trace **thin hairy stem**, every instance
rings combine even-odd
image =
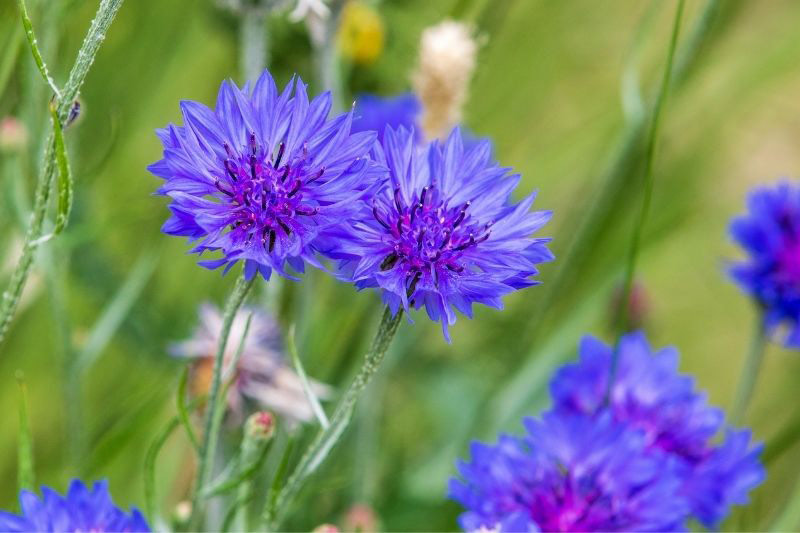
[[[304,453],[287,481],[275,498],[274,503],[269,502],[263,518],[274,531],[280,522],[282,515],[287,512],[293,500],[305,482],[325,460],[331,450],[340,439],[348,425],[359,397],[379,368],[389,346],[396,333],[403,314],[402,309],[393,315],[388,306],[384,311],[381,322],[368,352],[359,371],[339,402],[326,428],[321,429]]]
[[[4,341],[11,322],[18,306],[20,298],[33,264],[34,253],[41,241],[48,203],[57,167],[55,136],[52,129],[45,144],[44,164],[38,176],[33,207],[21,254],[11,276],[7,289],[3,292],[0,304],[0,347]],[[101,0],[97,13],[84,40],[56,106],[58,120],[62,126],[67,123],[75,101],[107,31],[124,0]]]
[[[756,316],[754,329],[749,349],[745,359],[731,412],[731,424],[736,425],[741,424],[748,405],[753,395],[762,363],[767,341],[767,336],[763,321],[763,315],[760,311]]]
[[[217,350],[214,361],[209,397],[206,409],[203,435],[193,498],[191,525],[195,528],[199,527],[199,522],[203,515],[203,492],[212,472],[221,417],[218,412],[224,407],[224,402],[219,401],[222,388],[222,376],[226,346],[234,318],[242,305],[252,286],[255,278],[248,280],[241,275],[237,280],[236,284],[226,303],[223,316],[222,328],[219,335]]]

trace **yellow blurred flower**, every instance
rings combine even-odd
[[[376,9],[359,0],[349,0],[342,11],[338,38],[339,46],[343,56],[358,64],[368,65],[374,62],[381,54],[383,50],[385,37],[385,29],[383,21]]]

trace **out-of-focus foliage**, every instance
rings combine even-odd
[[[498,429],[521,433],[520,415],[539,413],[547,401],[546,383],[554,367],[575,355],[580,334],[593,333],[608,338],[615,280],[619,279],[638,197],[636,187],[626,187],[610,222],[599,228],[588,251],[548,307],[535,337],[528,334],[536,308],[574,231],[574,221],[589,207],[626,123],[619,92],[635,38],[648,9],[654,10],[642,41],[638,72],[645,96],[657,82],[671,20],[669,2],[653,9],[638,0],[597,1],[489,0],[490,10],[468,9],[484,39],[464,116],[471,131],[493,138],[498,160],[523,174],[520,193],[539,188],[538,206],[556,212],[545,234],[552,235],[556,262],[542,267],[544,285],[508,296],[504,312],[480,308],[473,321],[458,320],[448,346],[436,325],[422,319],[402,326],[387,361],[363,402],[351,431],[305,492],[288,527],[299,529],[341,520],[354,502],[374,507],[383,528],[395,530],[454,530],[458,506],[445,500],[446,481],[471,438],[492,438]],[[192,331],[199,302],[221,300],[234,281],[197,267],[183,244],[158,232],[167,214],[164,199],[151,196],[158,183],[144,168],[159,157],[160,145],[152,130],[179,118],[179,99],[213,102],[221,78],[238,78],[236,20],[209,0],[135,0],[124,4],[84,85],[81,118],[65,132],[75,184],[72,218],[65,232],[43,250],[0,358],[0,459],[0,479],[16,479],[18,393],[14,371],[25,372],[38,482],[64,488],[70,478],[108,478],[116,503],[143,505],[142,470],[147,446],[173,414],[180,364],[165,349]],[[729,407],[750,334],[753,311],[747,299],[723,276],[723,260],[737,253],[725,234],[729,217],[743,210],[745,191],[754,184],[800,173],[800,38],[800,4],[792,0],[723,2],[709,41],[683,84],[672,93],[662,125],[653,209],[645,233],[638,278],[650,304],[645,326],[654,345],[674,344],[682,351],[681,370],[693,374],[715,404]],[[13,2],[0,4],[0,116],[19,117],[27,130],[25,150],[0,155],[0,276],[4,285],[17,254],[48,118],[49,95],[28,52]],[[297,323],[297,347],[309,376],[342,387],[376,326],[378,294],[361,293],[317,271],[289,289],[285,305]],[[766,444],[768,480],[753,493],[753,504],[736,512],[725,528],[762,529],[774,519],[794,484],[800,452],[800,413],[795,408],[800,356],[772,346],[746,421]],[[383,52],[370,65],[347,65],[345,102],[362,91],[391,95],[409,88],[421,31],[474,1],[386,0],[368,3],[383,17]],[[62,81],[97,4],[87,0],[31,0],[28,7],[51,75]],[[304,25],[275,16],[269,20],[271,69],[280,86],[296,71],[318,91]],[[189,441],[175,433],[158,462],[159,492],[171,507],[187,496],[193,476]],[[157,265],[110,335],[94,329],[123,286],[148,260],[150,250],[158,251]],[[76,392],[63,386],[70,364],[98,334],[105,339]],[[0,508],[13,508],[17,496],[13,482],[0,486]],[[686,27],[695,20],[702,1],[687,3]],[[269,480],[256,481],[255,491],[266,491]],[[224,447],[236,449],[236,429]]]

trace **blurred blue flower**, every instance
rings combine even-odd
[[[615,421],[607,414],[594,417],[549,411],[540,420],[528,419],[524,422],[529,435],[522,438],[502,435],[495,446],[473,441],[470,461],[457,464],[463,479],[450,479],[449,496],[467,509],[459,518],[460,526],[467,531],[485,530],[519,532],[526,531],[672,531],[684,529],[689,509],[686,500],[678,493],[681,483],[671,457],[648,449],[643,433]]]
[[[763,445],[750,445],[750,431],[727,429],[725,441],[717,445],[713,440],[723,427],[724,417],[722,410],[707,405],[706,395],[695,391],[693,378],[678,374],[678,352],[673,348],[666,348],[653,353],[643,333],[634,333],[622,337],[619,347],[617,371],[608,406],[616,421],[627,424],[641,431],[649,448],[662,451],[676,459],[683,485],[681,491],[688,499],[694,515],[707,527],[713,527],[727,515],[732,504],[746,503],[748,492],[763,481],[765,474],[759,458]],[[581,341],[579,362],[565,365],[555,375],[550,386],[555,410],[565,413],[603,416],[613,348],[588,335]]]
[[[539,283],[530,278],[538,273],[536,265],[554,258],[545,245],[551,239],[530,237],[552,216],[548,211],[529,212],[535,195],[530,195],[518,204],[510,203],[509,196],[520,180],[520,175],[507,175],[509,169],[497,166],[491,159],[489,142],[482,142],[471,148],[464,148],[460,131],[456,128],[444,143],[435,142],[417,147],[413,130],[388,128],[381,146],[376,146],[375,160],[389,169],[389,174],[373,197],[371,208],[363,210],[357,223],[347,230],[354,238],[342,240],[341,250],[346,256],[342,265],[345,276],[356,281],[358,288],[377,287],[382,290],[384,302],[393,310],[424,307],[432,320],[441,321],[445,337],[449,339],[447,328],[457,320],[453,308],[471,318],[473,301],[502,309],[502,295]]]
[[[379,172],[367,156],[376,136],[374,132],[351,133],[352,112],[328,120],[332,97],[327,92],[309,101],[304,83],[292,80],[280,94],[269,72],[265,71],[250,91],[249,84],[241,90],[229,81],[222,82],[215,110],[193,101],[181,101],[184,126],[171,125],[157,132],[164,146],[164,158],[148,167],[151,172],[166,181],[157,193],[170,197],[172,215],[161,229],[167,234],[188,237],[191,241],[202,239],[192,252],[221,251],[221,258],[199,262],[211,269],[225,265],[225,273],[239,260],[245,261],[245,274],[249,279],[257,272],[268,280],[273,268],[283,276],[293,278],[284,270],[287,262],[295,271],[302,272],[306,263],[319,267],[318,252],[335,247],[326,237],[328,229],[349,223]]]
[[[781,323],[788,325],[788,332],[784,339],[786,346],[800,349],[800,186],[783,181],[774,186],[756,188],[750,193],[748,201],[748,213],[733,219],[729,229],[732,237],[750,256],[746,259],[732,264],[729,268],[729,273],[742,289],[751,295],[764,310],[765,327],[772,333]]]
[[[134,508],[128,513],[115,506],[109,493],[107,480],[95,482],[90,490],[79,479],[73,479],[65,497],[49,488],[41,487],[42,498],[32,492],[24,490],[20,492],[20,505],[22,512],[18,515],[0,510],[0,531],[21,532],[145,532],[150,530],[142,514]]]
[[[384,98],[366,93],[359,95],[356,100],[352,127],[352,131],[377,131],[379,140],[382,141],[385,128],[388,126],[395,130],[401,127],[408,129],[415,129],[417,118],[421,109],[420,102],[414,94],[409,92],[388,98]],[[417,140],[421,140],[418,133]]]

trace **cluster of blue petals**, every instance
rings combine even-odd
[[[416,129],[417,119],[421,111],[421,105],[417,97],[412,93],[403,93],[390,98],[383,98],[369,93],[365,93],[358,96],[356,100],[352,131],[374,131],[378,133],[379,141],[382,141],[385,128],[390,126],[393,130],[402,127],[409,129]]]
[[[141,513],[133,507],[128,513],[115,506],[111,498],[106,481],[96,481],[90,489],[79,480],[75,479],[71,483],[67,492],[64,496],[47,487],[41,487],[41,498],[32,492],[24,490],[19,495],[21,511],[19,515],[0,510],[0,531],[17,532],[125,532],[150,532],[149,526]]]
[[[285,266],[302,273],[306,263],[323,269],[322,258],[337,259],[339,277],[361,288],[378,287],[393,312],[424,307],[432,320],[441,322],[445,336],[456,319],[455,310],[471,317],[473,302],[501,309],[504,294],[536,284],[537,264],[553,259],[546,245],[549,239],[532,237],[550,218],[549,211],[530,212],[534,194],[515,204],[509,199],[520,178],[494,162],[489,141],[465,141],[457,128],[445,142],[424,143],[408,124],[413,124],[419,105],[411,94],[388,101],[365,95],[356,114],[351,112],[328,120],[332,97],[327,93],[309,101],[304,84],[293,81],[280,93],[266,70],[252,89],[223,82],[214,111],[197,102],[181,102],[184,126],[171,125],[157,132],[164,146],[163,158],[148,168],[165,182],[157,192],[170,198],[171,216],[162,228],[165,233],[199,241],[191,251],[216,253],[219,257],[199,262],[209,268],[224,267],[224,273],[241,260],[247,279],[258,273],[268,279],[272,271],[294,279]]]
[[[734,219],[730,227],[731,236],[748,254],[746,259],[733,263],[729,268],[729,274],[743,290],[750,294],[764,311],[765,328],[772,333],[782,324],[788,327],[783,341],[788,347],[800,348],[800,186],[785,181],[774,186],[756,188],[750,194],[748,202],[748,213]]]
[[[473,445],[471,463],[462,463],[459,468],[464,479],[452,481],[450,494],[468,510],[460,517],[464,529],[500,527],[502,531],[522,531],[531,529],[600,531],[684,529],[687,519],[694,518],[709,528],[716,527],[728,514],[732,505],[747,503],[749,492],[764,480],[765,473],[759,459],[763,445],[752,443],[750,431],[725,428],[723,412],[707,404],[705,395],[696,391],[692,378],[678,374],[678,352],[670,347],[653,353],[643,333],[626,334],[619,343],[617,374],[606,401],[613,348],[590,336],[581,341],[579,361],[562,367],[551,380],[552,409],[536,427],[548,427],[556,440],[560,434],[554,427],[580,425],[580,429],[554,446],[559,453],[574,454],[590,462],[602,457],[613,469],[615,452],[622,449],[629,458],[614,475],[600,476],[610,482],[581,500],[584,504],[575,509],[574,495],[537,473],[556,455],[543,444],[543,439],[527,439],[527,447],[502,445],[520,440],[504,436],[498,446]],[[563,483],[580,492],[592,485],[582,477],[593,469],[558,457],[556,461]],[[636,511],[650,518],[630,512],[622,503],[631,503],[628,487],[613,484],[630,477],[643,483],[634,493],[657,491],[661,496],[635,504]],[[612,424],[621,427],[616,438],[602,438],[601,433]],[[513,514],[522,512],[527,525],[505,524]],[[553,503],[543,512],[538,511],[543,494],[550,494]],[[638,452],[649,458],[655,471],[639,465]],[[592,517],[603,517],[602,510],[619,508],[604,518],[585,522]],[[629,446],[633,440],[642,448],[635,453]],[[721,433],[725,435],[720,443],[715,438]],[[519,458],[517,466],[505,468]],[[530,433],[532,422],[526,421]]]
[[[348,237],[341,240],[342,269],[359,289],[374,287],[382,290],[383,300],[393,310],[424,307],[432,321],[441,321],[445,337],[449,340],[448,329],[456,320],[456,310],[471,318],[473,302],[502,309],[502,295],[537,284],[533,277],[538,273],[537,264],[554,258],[546,245],[551,239],[531,237],[551,218],[549,211],[531,211],[535,193],[515,205],[509,198],[521,179],[493,161],[489,142],[481,142],[466,148],[459,129],[455,129],[446,141],[417,146],[414,130],[396,129],[386,128],[382,143],[375,146],[374,157],[379,165],[388,169],[388,175],[351,228]]]
[[[463,479],[450,481],[450,497],[461,503],[467,510],[459,519],[461,527],[468,531],[491,529],[509,532],[544,531],[673,531],[681,529],[688,510],[686,502],[678,493],[681,481],[669,456],[649,451],[644,435],[623,424],[617,423],[608,414],[598,417],[549,412],[541,420],[525,419],[527,435],[523,437],[502,435],[496,445],[471,444],[471,462],[459,462],[458,467]]]
[[[286,264],[301,273],[306,263],[322,268],[317,256],[336,245],[329,240],[328,231],[350,223],[364,197],[369,196],[379,172],[368,156],[376,137],[374,132],[351,133],[352,111],[330,119],[331,97],[327,92],[309,101],[303,81],[293,79],[281,93],[266,70],[252,88],[247,85],[242,89],[227,81],[222,83],[215,110],[191,101],[181,102],[184,126],[171,125],[157,132],[164,146],[163,159],[149,166],[149,170],[165,181],[158,193],[169,197],[172,215],[161,229],[167,234],[186,237],[199,242],[191,251],[196,253],[217,252],[221,257],[200,262],[203,266],[228,270],[239,261],[245,262],[245,275],[249,278],[258,273],[268,279],[273,269],[285,277],[293,277],[286,270]]]

